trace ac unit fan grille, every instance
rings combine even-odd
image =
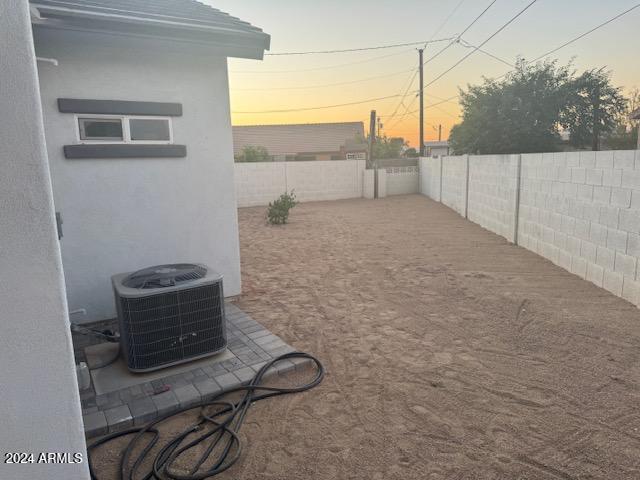
[[[221,288],[221,282],[214,284],[169,292],[151,296],[135,298],[120,298],[123,316],[122,321],[130,368],[140,370],[152,368],[207,354],[224,348],[226,344]]]
[[[171,264],[167,265],[160,265],[143,269],[135,272],[126,277],[123,281],[123,285],[130,288],[143,289],[148,289],[161,288],[175,286],[191,281],[203,278],[207,274],[207,269],[201,265],[193,264]]]

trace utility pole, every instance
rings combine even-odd
[[[368,163],[370,167],[374,169],[374,199],[378,197],[378,171],[377,158],[375,161],[373,158],[373,146],[376,139],[376,111],[372,110],[370,114],[369,144],[368,145]]]
[[[442,136],[442,126],[440,123],[438,126],[438,140],[440,143]]]
[[[420,123],[419,128],[420,146],[419,150],[421,158],[424,155],[424,105],[423,101],[424,93],[424,86],[423,63],[423,53],[424,49],[418,49],[419,55],[419,97]]]
[[[376,111],[372,110],[370,114],[370,127],[369,131],[368,152],[368,164],[370,168],[373,167],[373,143],[375,142],[376,124]]]
[[[592,150],[597,152],[600,148],[600,142],[599,138],[600,130],[600,86],[596,85],[594,94],[593,103],[593,129]]]

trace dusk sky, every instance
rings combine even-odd
[[[370,110],[376,109],[384,125],[383,132],[389,136],[402,136],[416,147],[418,135],[417,113],[405,114],[417,110],[418,102],[410,92],[401,104],[399,97],[334,108],[282,113],[241,113],[326,106],[404,94],[418,64],[416,46],[349,53],[281,56],[268,56],[262,61],[229,59],[232,120],[235,125],[353,121],[364,121],[367,129]],[[357,48],[446,38],[458,34],[489,4],[490,0],[437,1],[433,0],[401,0],[372,2],[360,0],[205,0],[211,5],[260,27],[271,36],[271,53]],[[534,5],[484,46],[484,50],[512,64],[519,54],[526,59],[533,59],[635,5],[637,0],[572,0],[562,1],[538,0]],[[551,56],[566,64],[573,58],[576,70],[604,67],[611,71],[614,84],[627,90],[640,85],[637,36],[640,13],[639,8]],[[456,95],[459,87],[480,82],[483,76],[499,76],[511,69],[508,65],[479,51],[425,90],[425,106]],[[479,45],[532,0],[498,0],[462,38],[471,44]],[[449,128],[458,121],[459,108],[456,101],[425,109],[426,140],[437,139],[437,124],[443,125],[443,140],[447,137]],[[453,45],[447,51],[425,66],[425,83],[439,75],[471,50],[460,45]],[[448,43],[432,43],[425,49],[425,60]],[[415,92],[418,82],[417,76],[408,91]],[[458,9],[443,23],[459,4]]]

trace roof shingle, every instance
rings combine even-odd
[[[233,36],[240,37],[263,49],[269,49],[270,37],[259,28],[210,6],[195,0],[30,0],[31,5],[38,10],[43,19],[54,21],[53,25],[90,25],[94,27],[97,24],[112,25],[144,26],[162,29],[168,38],[187,31],[199,33],[201,39],[218,39],[224,36]],[[206,33],[212,36],[206,37]]]

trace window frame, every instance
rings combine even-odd
[[[170,145],[174,143],[172,117],[168,116],[144,115],[122,115],[100,114],[75,114],[74,117],[75,124],[76,144],[99,144],[120,145],[124,144],[135,145]],[[123,139],[81,139],[80,130],[80,119],[92,119],[101,120],[120,119],[122,124]],[[131,140],[130,121],[135,119],[152,120],[165,120],[168,124],[169,140]]]

